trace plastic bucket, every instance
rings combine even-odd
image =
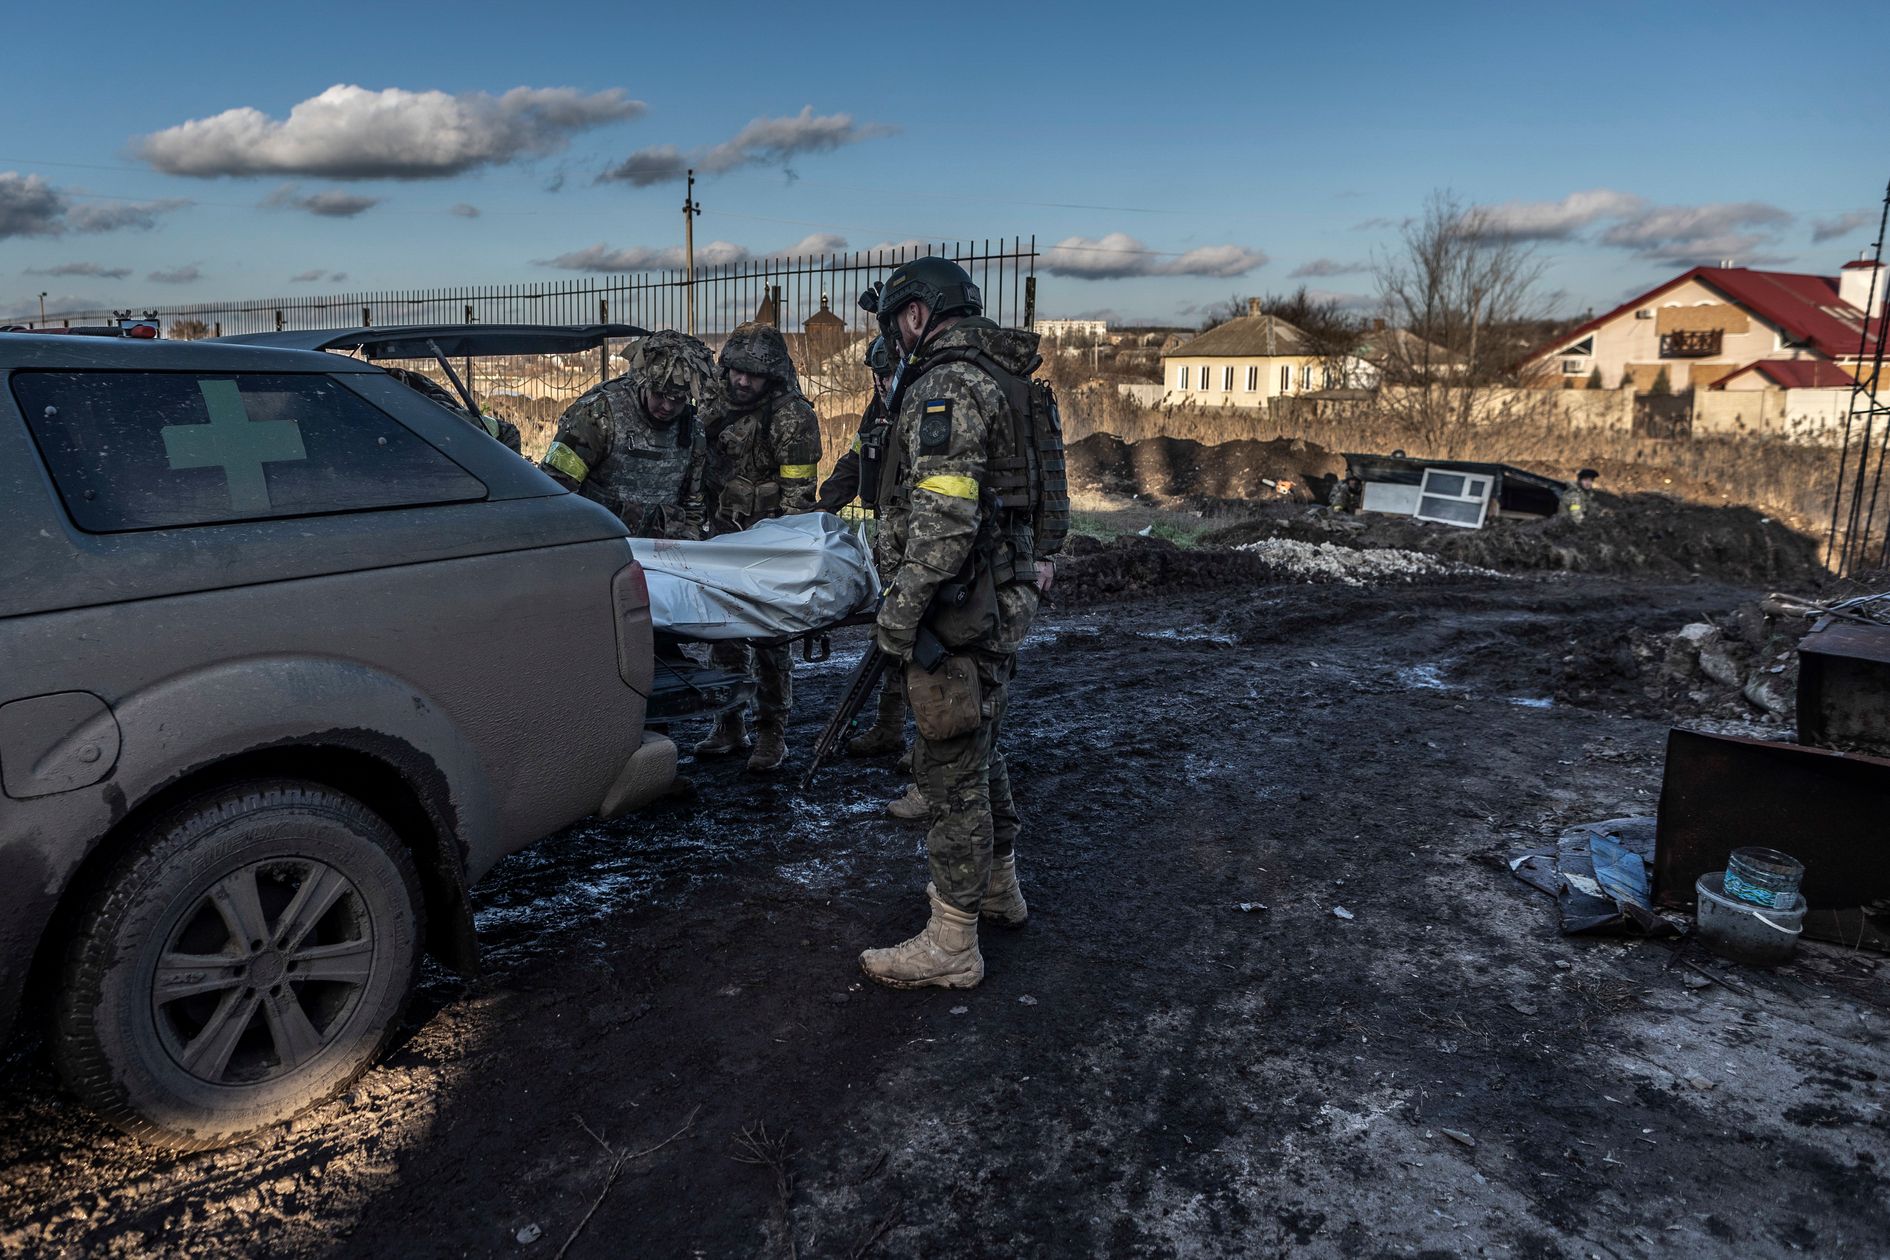
[[[1806,906],[1802,896],[1794,895],[1794,905],[1784,909],[1767,908],[1726,894],[1724,872],[1710,872],[1696,880],[1698,934],[1702,942],[1716,953],[1739,962],[1764,965],[1784,962],[1792,956],[1800,933]]]
[[[1778,850],[1762,847],[1743,847],[1732,851],[1724,875],[1724,890],[1727,895],[1756,905],[1778,910],[1789,910],[1797,901],[1804,868],[1798,860]]]

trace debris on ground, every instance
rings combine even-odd
[[[1261,557],[1283,581],[1329,581],[1351,586],[1405,582],[1434,577],[1501,577],[1494,570],[1440,560],[1419,552],[1386,548],[1357,549],[1329,543],[1311,543],[1275,537],[1237,546],[1235,551]]]
[[[1627,817],[1565,828],[1552,850],[1536,850],[1510,857],[1508,867],[1519,879],[1557,899],[1563,934],[1666,936],[1679,934],[1680,926],[1654,910],[1649,867],[1654,854],[1656,821],[1653,817]]]

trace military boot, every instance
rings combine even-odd
[[[890,987],[905,989],[933,986],[970,989],[983,979],[984,965],[977,941],[978,917],[950,906],[939,897],[934,886],[928,884],[927,891],[932,913],[925,929],[918,935],[890,948],[864,950],[859,958],[865,975]]]
[[[875,725],[847,742],[848,755],[860,757],[884,756],[903,751],[905,745],[904,726],[906,707],[904,694],[896,688],[886,688],[881,690],[877,719]]]
[[[785,758],[784,726],[780,718],[764,718],[758,723],[755,744],[746,768],[751,773],[769,772],[778,768]]]
[[[1020,928],[1026,923],[1028,912],[1027,905],[1019,887],[1014,854],[994,859],[986,892],[980,911],[982,919],[1007,928]]]
[[[737,755],[748,751],[750,746],[745,734],[743,714],[739,708],[720,715],[709,737],[697,743],[693,750],[696,757],[721,757]]]
[[[929,819],[929,807],[917,784],[909,785],[904,795],[890,802],[886,812],[892,817],[901,821],[925,821]]]

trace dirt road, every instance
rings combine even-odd
[[[1510,877],[1503,856],[1574,822],[1652,810],[1665,725],[1583,706],[1580,671],[1633,623],[1671,628],[1749,595],[1725,587],[1568,578],[1441,583],[1394,588],[1272,587],[1051,615],[1024,654],[1008,743],[1029,826],[1020,864],[1033,918],[1019,934],[986,934],[987,982],[972,993],[894,993],[861,982],[856,951],[906,936],[923,921],[921,836],[879,816],[897,781],[885,765],[840,764],[808,795],[718,766],[696,770],[702,794],[619,825],[578,828],[506,863],[478,895],[488,972],[473,983],[430,977],[400,1048],[349,1095],[263,1143],[180,1160],[154,1156],[107,1131],[60,1095],[29,1047],[0,1090],[0,1249],[23,1254],[543,1255],[602,1256],[1386,1256],[1882,1256],[1890,1230],[1890,992],[1882,959],[1813,945],[1777,973],[1730,972],[1745,994],[1668,965],[1667,947],[1559,938],[1548,901]],[[803,674],[795,734],[810,741],[851,655]]]

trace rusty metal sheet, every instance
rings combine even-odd
[[[1882,756],[1890,755],[1890,627],[1825,618],[1800,642],[1797,705],[1799,743]]]
[[[1877,921],[1879,933],[1890,928],[1890,759],[1676,729],[1670,733],[1659,813],[1654,869],[1655,903],[1670,906],[1691,905],[1697,876],[1724,868],[1731,849],[1761,844],[1788,852],[1806,865],[1802,891],[1812,911],[1851,911],[1861,907]],[[1844,916],[1812,914],[1807,920],[1807,935],[1819,924],[1829,924],[1827,939],[1837,939]],[[1845,940],[1858,937],[1853,915]]]

